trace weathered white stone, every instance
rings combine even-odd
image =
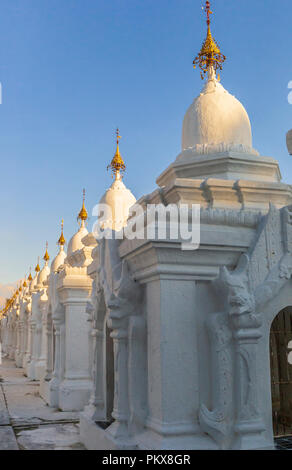
[[[0,426],[0,451],[7,450],[19,450],[13,430],[10,426]]]
[[[252,137],[250,121],[246,111],[240,102],[226,91],[216,78],[214,69],[211,66],[208,73],[208,79],[200,95],[194,101],[188,110],[184,118],[182,137],[182,149],[196,148],[202,145],[218,146],[222,145],[226,146],[241,147],[243,151],[246,149],[252,152]]]

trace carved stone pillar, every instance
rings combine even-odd
[[[41,380],[40,387],[40,394],[45,401],[50,405],[50,382],[52,379],[52,374],[54,366],[54,362],[53,358],[54,352],[54,341],[53,330],[52,315],[50,309],[47,305],[45,311],[43,315],[43,330],[46,337],[43,342],[45,362],[44,374]]]
[[[232,448],[240,450],[249,449],[259,449],[267,446],[266,436],[262,435],[266,428],[260,411],[259,402],[259,377],[260,371],[258,367],[259,343],[263,333],[261,328],[263,323],[263,317],[260,311],[258,311],[259,302],[255,291],[250,288],[251,284],[249,278],[250,257],[246,255],[242,255],[236,269],[230,273],[224,266],[221,271],[221,279],[228,290],[227,300],[229,308],[230,327],[232,331],[235,347],[234,380],[234,405],[235,413],[234,438]]]
[[[48,299],[46,289],[40,292],[39,296],[37,320],[37,325],[39,337],[38,338],[38,358],[36,366],[36,375],[37,379],[42,380],[46,372],[47,358],[47,315]]]
[[[224,450],[230,448],[233,436],[233,427],[234,423],[233,408],[234,371],[231,348],[232,340],[232,333],[229,323],[229,315],[225,312],[218,312],[210,315],[206,323],[211,353],[211,367],[210,371],[211,381],[211,392],[212,404],[210,410],[205,404],[201,404],[199,415],[200,423],[202,430],[210,435],[218,444],[220,449]]]
[[[51,312],[48,312],[46,318],[45,326],[46,332],[47,337],[46,342],[47,347],[46,352],[46,367],[45,376],[44,380],[49,381],[52,379],[52,374],[54,366],[53,356],[54,354],[54,341],[53,328],[52,317]]]
[[[106,370],[105,364],[103,359],[104,349],[104,334],[103,329],[95,329],[97,328],[91,330],[93,352],[94,360],[93,358],[92,373],[93,387],[89,402],[89,405],[85,409],[86,414],[94,421],[105,422],[109,420],[106,411],[106,398],[105,396],[107,391],[105,385],[104,379],[106,376]]]
[[[108,431],[115,439],[126,438],[128,437],[129,404],[128,385],[128,323],[127,319],[120,321],[110,319],[108,322],[109,323],[109,327],[113,329],[111,336],[113,338],[114,352],[114,404],[112,416],[115,421],[110,427]]]
[[[22,366],[21,355],[22,349],[22,344],[23,334],[24,324],[22,320],[18,319],[16,326],[17,335],[17,339],[15,355],[15,362],[17,367],[21,367]]]
[[[31,313],[30,315],[31,310],[29,308],[26,313],[26,320],[27,336],[25,353],[24,355],[23,366],[25,370],[25,374],[27,375],[27,368],[29,363],[31,359],[31,346],[32,348],[31,339],[32,335],[31,334]]]
[[[258,372],[257,365],[257,354],[258,344],[262,334],[259,328],[253,329],[236,329],[234,332],[234,338],[236,346],[235,367],[235,379],[236,389],[235,398],[236,420],[234,429],[236,436],[233,448],[238,449],[259,449],[265,443],[262,434],[265,429],[264,423],[258,411],[258,395],[257,376]]]
[[[60,384],[63,379],[63,366],[64,358],[61,357],[64,353],[64,344],[65,340],[64,335],[64,313],[60,305],[59,305],[52,316],[53,326],[54,324],[55,329],[54,333],[55,337],[55,352],[54,363],[53,367],[52,378],[49,383],[49,387],[48,394],[46,398],[49,405],[53,407],[59,407],[59,390]]]
[[[91,281],[85,277],[84,287],[66,286],[63,284],[59,291],[60,298],[65,310],[65,343],[64,341],[65,351],[64,378],[59,390],[59,406],[64,411],[76,411],[83,410],[84,406],[88,404],[92,387],[92,382],[89,369],[89,351],[88,344],[89,326],[86,317],[86,306],[91,288]],[[64,278],[70,282],[68,278]]]
[[[25,363],[26,358],[26,354],[28,337],[28,317],[27,315],[26,304],[23,312],[24,324],[24,329],[22,347],[22,354],[21,367],[25,368],[26,362]]]
[[[27,367],[27,375],[31,380],[35,380],[35,365],[37,358],[37,343],[36,326],[36,322],[34,318],[31,318],[30,322],[31,336],[31,337],[30,360]]]

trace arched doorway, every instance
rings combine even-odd
[[[278,313],[271,326],[270,339],[270,354],[272,399],[273,421],[274,437],[288,436],[292,436],[292,367],[290,349],[292,338],[292,307],[287,307]]]

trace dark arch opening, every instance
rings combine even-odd
[[[272,406],[273,418],[273,428],[275,437],[286,436],[292,436],[292,365],[289,359],[290,347],[292,339],[292,307],[287,307],[279,312],[272,323],[270,335],[270,355],[271,377]]]

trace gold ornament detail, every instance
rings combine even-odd
[[[66,241],[64,237],[63,231],[64,223],[63,219],[62,218],[61,227],[61,235],[58,241],[58,245],[60,246],[64,246],[66,242]]]
[[[217,43],[213,37],[211,33],[210,26],[210,15],[213,13],[210,9],[210,2],[206,1],[205,11],[207,15],[207,36],[205,41],[197,57],[194,59],[193,63],[194,69],[198,65],[201,70],[201,77],[203,80],[206,73],[207,73],[210,67],[213,67],[214,71],[222,70],[222,66],[226,59],[225,55],[222,54],[220,49]]]
[[[45,254],[43,258],[45,261],[45,262],[49,261],[50,258],[48,252],[48,242],[46,242],[46,249]]]
[[[88,216],[87,209],[86,211],[85,204],[85,189],[83,189],[83,202],[82,207],[80,211],[78,216],[78,220],[85,221],[87,220]]]
[[[119,176],[125,172],[126,168],[126,166],[123,160],[119,150],[119,141],[121,137],[119,133],[119,129],[117,127],[116,134],[116,143],[117,145],[116,152],[110,164],[110,165],[107,166],[107,170],[111,169],[113,175],[117,180],[117,176]]]
[[[38,262],[35,268],[35,271],[36,273],[40,272],[39,259],[38,257]]]

